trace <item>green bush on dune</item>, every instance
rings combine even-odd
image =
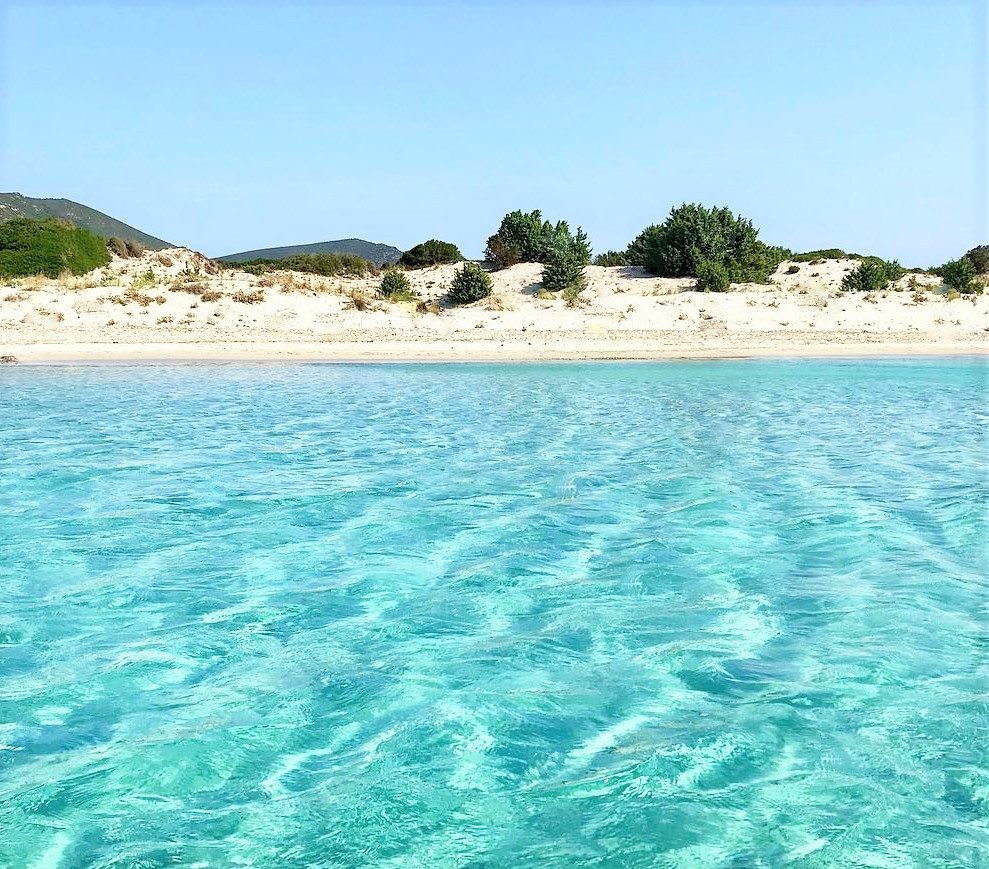
[[[848,258],[861,259],[862,257],[856,254],[849,254],[840,249],[832,248],[796,253],[788,257],[792,262],[801,263],[808,263],[821,261],[831,259],[844,259]]]
[[[889,290],[894,283],[904,276],[905,270],[897,261],[888,262],[876,257],[867,257],[857,267],[846,274],[842,281],[841,288],[846,291],[872,293]]]
[[[487,272],[477,263],[467,262],[456,272],[447,295],[453,304],[468,304],[490,296],[492,291],[492,281]]]
[[[456,245],[436,239],[430,239],[413,247],[402,255],[398,264],[406,268],[417,269],[437,265],[461,262],[464,258]]]
[[[944,283],[948,288],[964,294],[977,294],[983,291],[983,283],[978,279],[976,269],[972,262],[966,257],[962,257],[946,263],[939,269],[940,275]]]
[[[989,245],[980,245],[966,252],[963,258],[967,260],[971,263],[977,274],[989,274]]]
[[[106,240],[88,231],[54,218],[39,220],[19,218],[0,223],[0,276],[6,278],[39,275],[55,278],[66,271],[79,275],[107,265],[111,259]]]
[[[576,234],[572,233],[567,221],[552,222],[543,219],[539,209],[528,213],[515,211],[505,215],[497,232],[488,239],[485,253],[486,259],[497,268],[505,268],[523,262],[547,264],[551,257],[557,256],[559,248],[568,244],[573,245],[574,254],[586,257],[585,265],[590,262],[590,250],[586,235],[579,227]]]
[[[328,277],[341,276],[363,277],[378,274],[378,268],[371,262],[353,254],[345,253],[318,253],[316,254],[299,254],[276,260],[262,259],[240,262],[221,262],[221,267],[233,270],[242,270],[255,275],[259,275],[269,271],[288,270]]]
[[[551,291],[581,290],[584,284],[584,270],[590,261],[590,250],[586,235],[580,227],[575,235],[571,235],[565,222],[560,222],[544,243],[544,267],[541,286]]]
[[[408,278],[402,271],[391,269],[385,273],[380,286],[379,292],[382,297],[394,302],[401,301],[414,301],[418,298],[412,289]]]
[[[727,268],[719,262],[708,260],[702,260],[697,267],[696,273],[697,289],[708,292],[727,292],[730,286],[730,280]]]
[[[541,213],[538,209],[526,214],[518,210],[505,215],[496,233],[489,237],[485,253],[487,259],[498,268],[506,268],[521,262],[542,262],[545,229],[548,223],[542,220]]]
[[[610,250],[596,256],[593,261],[593,265],[605,267],[624,266],[630,265],[627,253],[613,250]]]
[[[653,274],[663,277],[697,277],[698,266],[703,262],[720,265],[725,269],[732,283],[749,282],[766,283],[788,252],[780,247],[769,246],[758,240],[758,232],[750,220],[736,215],[727,208],[710,208],[697,204],[685,204],[673,209],[665,222],[647,227],[629,246],[626,255],[630,264],[641,265]]]

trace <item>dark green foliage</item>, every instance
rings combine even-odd
[[[343,239],[318,243],[246,251],[218,257],[218,260],[229,262],[247,262],[284,260],[302,255],[334,254],[341,255],[350,255],[370,262],[379,267],[383,264],[398,262],[403,252],[393,246],[368,242],[361,239]]]
[[[385,272],[379,291],[381,296],[391,301],[413,301],[418,298],[412,290],[408,277],[401,271],[394,269],[390,269]]]
[[[450,301],[455,304],[467,304],[485,298],[492,293],[492,282],[490,277],[484,269],[476,263],[467,262],[458,270],[453,279],[448,294]]]
[[[977,279],[975,267],[967,257],[962,258],[946,263],[940,268],[940,275],[946,286],[961,293],[970,294],[983,292],[983,284]]]
[[[807,262],[815,264],[831,259],[851,259],[858,260],[863,263],[870,263],[884,268],[891,282],[895,282],[904,276],[908,270],[904,268],[896,261],[886,261],[879,257],[857,253],[849,253],[839,249],[824,249],[790,255],[789,259],[794,262]],[[917,269],[910,269],[911,272],[924,273],[929,270]]]
[[[53,279],[67,270],[76,275],[83,274],[108,264],[111,259],[106,239],[57,219],[35,220],[19,218],[0,223],[0,276],[8,278],[42,274]]]
[[[898,281],[906,275],[906,269],[902,267],[898,261],[895,260],[891,261],[881,261],[885,270],[888,281],[892,284]]]
[[[487,240],[486,258],[500,268],[522,262],[543,262],[545,236],[550,224],[542,220],[541,213],[538,209],[526,214],[518,210],[505,215],[497,232]]]
[[[793,264],[788,267],[785,274],[794,274],[799,273],[800,269],[798,265]]]
[[[894,282],[900,279],[905,274],[905,270],[895,261],[887,262],[875,257],[869,257],[862,260],[859,266],[846,274],[842,281],[842,290],[871,293],[888,290]]]
[[[107,247],[115,254],[120,257],[125,258],[129,257],[127,246],[125,241],[117,237],[112,237],[107,240]]]
[[[47,199],[26,197],[18,193],[0,193],[0,221],[21,217],[36,220],[55,218],[63,220],[105,238],[115,238],[140,242],[146,247],[157,250],[174,246],[167,242],[136,229],[103,213],[76,202],[64,199]]]
[[[840,249],[824,249],[794,254],[788,258],[794,262],[812,262],[821,261],[829,259],[862,258],[858,255],[854,254],[849,254]]]
[[[542,284],[545,289],[556,291],[583,287],[584,279],[584,270],[590,259],[590,250],[586,235],[580,227],[575,235],[571,235],[565,223],[560,223],[555,229],[545,243],[544,255],[545,263],[542,279]]]
[[[727,292],[730,285],[730,280],[727,268],[719,262],[708,260],[702,260],[697,266],[696,273],[697,289],[709,292]]]
[[[430,239],[406,251],[399,260],[399,265],[409,268],[415,269],[442,264],[461,262],[464,258],[455,244],[434,239]]]
[[[750,282],[765,283],[787,253],[783,248],[766,246],[757,239],[757,231],[749,220],[735,215],[727,208],[708,208],[695,204],[686,204],[672,210],[665,223],[647,227],[629,247],[627,255],[630,262],[643,265],[651,273],[665,277],[696,277],[698,265],[703,261],[720,264],[725,268],[732,282]]]
[[[642,231],[629,245],[625,253],[625,257],[628,265],[632,266],[645,267],[646,245],[646,241],[653,234],[649,231],[655,227],[650,227]]]
[[[968,251],[964,256],[964,259],[968,260],[974,268],[977,274],[985,274],[989,273],[989,245],[980,245]]]
[[[627,253],[611,250],[596,256],[593,261],[594,265],[606,267],[621,266],[625,266],[630,265]]]
[[[776,270],[781,262],[789,256],[790,251],[780,246],[766,245],[760,241],[756,240],[753,246],[743,254],[737,262],[733,263],[729,262],[726,266],[732,281],[738,283],[746,282],[757,283],[768,283],[771,276]]]
[[[519,263],[521,261],[517,252],[514,248],[510,248],[498,234],[489,237],[485,252],[485,258],[497,268],[508,268]]]
[[[585,266],[590,260],[590,248],[585,234],[579,228],[577,235],[573,235],[566,220],[555,223],[543,220],[539,209],[529,213],[519,211],[511,212],[504,217],[497,233],[489,237],[485,254],[487,259],[498,268],[505,268],[521,262],[548,263],[551,256],[559,257],[557,250],[569,243],[574,244],[573,253],[586,257]]]
[[[348,276],[363,277],[369,274],[375,274],[379,271],[374,264],[358,256],[351,254],[303,254],[274,260],[266,259],[244,262],[221,261],[220,266],[229,269],[240,269],[255,275],[259,275],[269,271],[282,270],[289,270],[324,276]]]

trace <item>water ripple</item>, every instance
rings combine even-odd
[[[25,367],[0,370],[0,866],[512,867],[969,867],[989,864],[989,401],[985,360],[566,365]]]

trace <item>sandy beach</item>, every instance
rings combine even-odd
[[[413,288],[426,304],[378,300],[379,278],[328,278],[285,271],[256,276],[240,271],[220,271],[201,255],[185,249],[172,249],[132,259],[115,258],[108,267],[79,278],[13,280],[0,290],[0,356],[13,356],[20,362],[225,360],[397,361],[643,359],[778,356],[952,355],[989,353],[989,294],[948,299],[936,276],[906,276],[893,291],[872,296],[840,291],[842,276],[857,264],[853,259],[796,264],[799,271],[787,273],[791,263],[783,262],[770,285],[735,285],[724,294],[695,292],[692,279],[660,279],[628,267],[587,267],[587,287],[574,305],[540,292],[541,265],[523,264],[493,274],[494,294],[489,298],[465,307],[449,307],[442,301],[456,266],[440,266],[407,273]]]

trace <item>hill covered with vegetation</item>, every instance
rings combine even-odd
[[[20,218],[39,220],[55,218],[69,222],[96,235],[106,238],[116,237],[126,241],[138,242],[148,248],[157,250],[174,246],[170,243],[142,231],[85,205],[66,199],[51,199],[27,197],[19,193],[0,193],[0,223]]]
[[[55,279],[67,271],[74,275],[80,275],[109,264],[111,257],[105,239],[87,230],[53,218],[38,221],[25,218],[18,218],[0,223],[0,278],[40,275]]]
[[[389,245],[370,242],[360,239],[352,238],[317,243],[252,250],[229,254],[214,258],[222,262],[234,262],[273,261],[311,254],[350,254],[361,258],[379,266],[388,263],[396,263],[401,257],[403,252],[399,249]]]

